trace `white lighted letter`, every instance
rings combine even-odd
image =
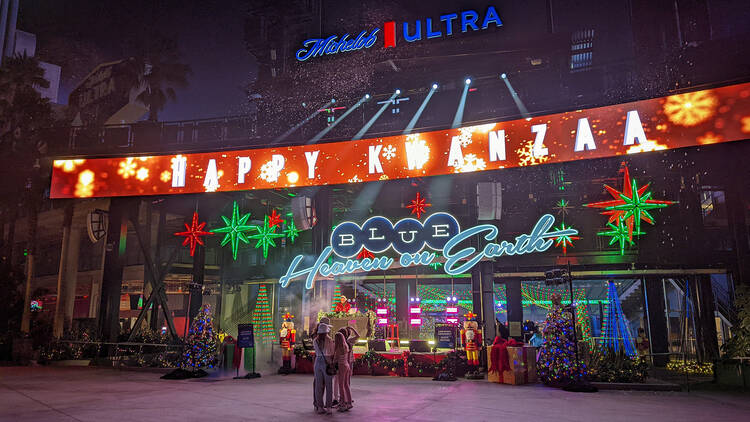
[[[582,118],[578,120],[576,133],[576,137],[574,151],[579,152],[583,151],[586,149],[595,151],[596,147],[592,132],[587,118]]]
[[[350,246],[354,244],[354,236],[351,234],[343,234],[339,235],[340,239],[339,246]]]
[[[369,157],[369,174],[378,173],[383,173],[382,165],[379,158],[381,150],[383,146],[381,145],[370,145],[368,149]]]
[[[544,145],[544,140],[547,128],[547,124],[539,124],[531,126],[531,131],[536,134],[536,136],[533,147],[532,152],[533,157],[540,157],[548,155],[548,149]]]
[[[400,234],[401,238],[402,241],[406,243],[410,243],[414,241],[415,239],[415,234],[418,232],[415,230],[411,230],[413,231],[399,231],[398,233]],[[406,240],[404,235],[405,233],[409,233],[411,235],[410,240]]]
[[[240,184],[245,183],[245,178],[246,174],[250,171],[251,167],[251,161],[250,157],[240,156],[242,157],[238,157],[238,177],[237,182]]]
[[[317,159],[319,154],[319,150],[314,151],[305,151],[305,155],[308,167],[308,179],[314,179],[315,175],[315,167]]]
[[[216,165],[216,159],[210,159],[208,163],[204,180],[203,186],[207,192],[211,192],[215,191],[219,187],[217,170]]]
[[[453,136],[451,142],[448,159],[448,166],[455,167],[459,167],[463,166],[464,161],[459,139],[459,136]]]
[[[418,140],[414,141],[409,141],[404,143],[407,157],[407,165],[409,170],[421,169],[425,163],[429,160],[429,148],[425,144],[423,140]]]
[[[635,141],[637,140],[639,144],[644,143],[647,141],[645,133],[638,113],[635,109],[627,113],[626,124],[624,135],[624,146],[634,145]]]
[[[385,237],[381,235],[380,237],[376,236],[377,228],[370,228],[370,235],[369,240],[381,240],[385,239]]]
[[[489,131],[489,158],[490,162],[498,161],[502,161],[506,160],[505,139],[505,134],[503,129],[498,131]]]
[[[186,157],[179,155],[172,159],[172,187],[185,187],[186,171]]]
[[[450,226],[447,224],[439,224],[433,226],[434,230],[434,234],[433,237],[449,237],[449,232],[448,234],[447,228]]]
[[[273,162],[274,172],[274,177],[269,181],[273,182],[277,181],[281,171],[284,167],[285,163],[285,159],[283,155],[277,154],[273,154],[271,161]]]

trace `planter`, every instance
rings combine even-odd
[[[63,360],[49,362],[51,366],[89,366],[91,362],[91,359],[73,359],[69,360]]]
[[[726,360],[722,361],[717,361],[715,367],[715,382],[720,385],[740,387],[746,387],[750,385],[750,365],[747,361],[735,360]]]

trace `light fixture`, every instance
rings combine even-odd
[[[471,80],[470,78],[466,78],[465,80],[465,84],[467,85],[471,84]]]
[[[401,94],[401,90],[400,89],[396,89],[395,93],[396,95],[400,95]]]
[[[503,79],[506,79],[507,77],[506,73],[503,73],[499,76]]]
[[[438,84],[437,83],[433,83],[432,85],[432,89],[435,90],[438,88]]]
[[[365,96],[365,99],[369,99],[370,97],[369,93],[368,95],[367,93]]]

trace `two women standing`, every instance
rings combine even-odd
[[[315,331],[313,342],[316,355],[314,366],[314,405],[317,413],[331,413],[333,389],[332,385],[335,380],[338,399],[338,411],[342,412],[350,410],[352,406],[350,383],[353,366],[353,346],[359,336],[355,329],[348,327],[343,328],[335,334],[334,341],[330,336],[331,326],[328,321],[322,319]],[[336,376],[332,376],[327,368],[337,366]],[[325,402],[322,400],[325,392]]]

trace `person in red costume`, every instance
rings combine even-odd
[[[342,295],[340,298],[340,302],[335,305],[334,311],[337,313],[349,313],[351,306],[348,301],[346,297]]]
[[[479,365],[479,352],[482,346],[482,333],[475,318],[477,316],[472,312],[470,312],[465,315],[464,327],[461,331],[461,340],[467,355],[467,362],[471,368],[470,372],[476,372]]]
[[[287,374],[292,372],[291,359],[296,338],[296,331],[294,328],[294,324],[293,320],[294,316],[287,312],[283,317],[284,321],[280,331],[280,344],[282,352],[282,367],[278,372]]]

